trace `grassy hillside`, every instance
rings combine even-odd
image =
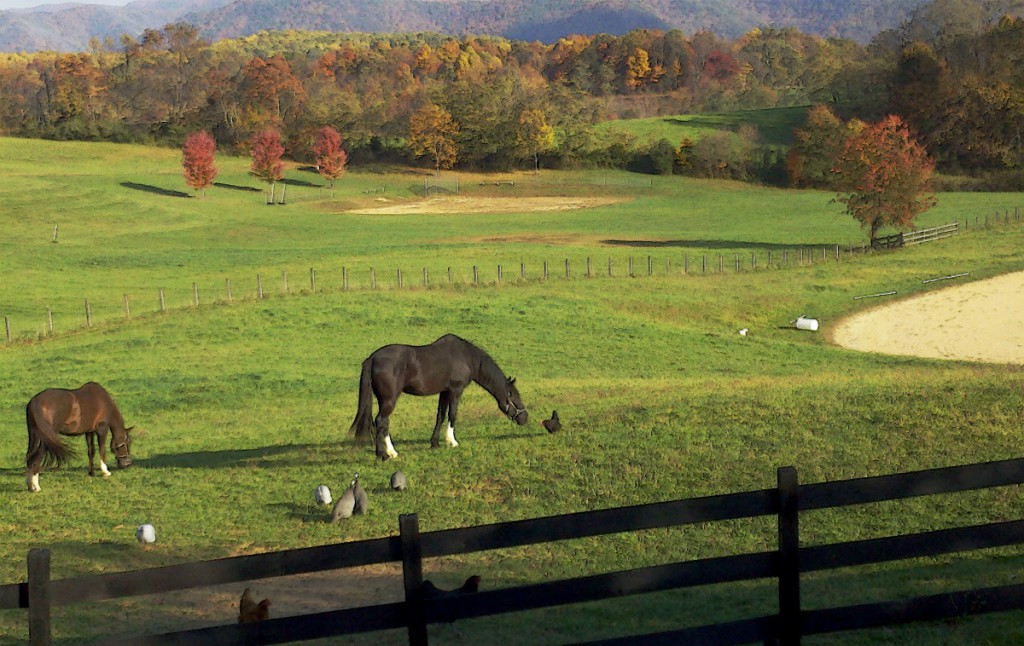
[[[828,326],[866,303],[853,297],[893,289],[905,294],[937,288],[921,279],[963,271],[975,279],[1024,268],[1021,224],[1002,225],[898,252],[820,259],[821,250],[863,239],[860,230],[822,193],[772,190],[736,184],[590,173],[503,177],[461,176],[453,212],[386,216],[369,209],[420,203],[424,177],[413,173],[350,173],[332,194],[309,172],[289,170],[288,205],[266,206],[241,159],[223,159],[219,185],[203,199],[183,196],[177,150],[0,140],[4,236],[0,239],[1,313],[11,319],[16,342],[0,347],[0,478],[0,582],[22,581],[27,550],[44,544],[52,550],[55,578],[396,534],[398,514],[416,511],[423,531],[772,486],[777,466],[796,465],[804,483],[1018,456],[1024,417],[1024,375],[1019,367],[870,355],[827,344]],[[390,424],[401,457],[385,465],[347,442],[361,359],[386,342],[425,343],[453,331],[482,345],[517,382],[531,413],[530,427],[511,427],[481,388],[468,389],[460,413],[458,449],[429,450],[436,400],[403,396]],[[771,523],[751,522],[646,532],[429,562],[427,575],[445,585],[478,571],[486,588],[765,548],[775,540]],[[432,629],[438,643],[561,643],[771,612],[769,584],[718,587],[469,622]],[[103,480],[86,477],[83,441],[71,467],[42,473],[40,494],[24,491],[24,404],[48,385],[72,387],[92,378],[108,386],[136,431],[135,466]],[[1018,549],[908,563],[808,577],[803,592],[810,608],[1017,580],[1022,562]],[[1020,517],[1016,491],[999,491],[811,514],[800,523],[807,544]],[[69,644],[119,631],[149,632],[232,621],[238,594],[228,594],[217,607],[198,607],[178,597],[64,608],[53,619],[58,643]],[[1019,616],[994,616],[956,623],[817,639],[814,643],[1005,643],[1022,637]],[[357,470],[371,493],[372,514],[333,526],[312,498],[318,483],[339,491]],[[943,194],[924,224],[975,218],[1024,204],[1019,194]],[[602,198],[602,206],[581,210],[525,211],[530,198]],[[0,644],[19,643],[27,636],[24,613],[0,612]],[[467,212],[468,199],[512,197],[522,206],[493,213]],[[820,318],[821,334],[797,332],[787,324],[800,313]],[[159,542],[141,549],[133,532],[142,521],[155,524]],[[413,483],[402,495],[388,491],[386,478],[400,467]],[[536,425],[556,408],[565,431],[550,436]],[[404,633],[372,636],[356,643],[402,643]],[[83,330],[85,298],[93,307],[94,329]],[[52,309],[57,334],[45,339],[46,309]],[[266,300],[255,300],[256,274],[265,279]],[[158,288],[165,288],[169,311],[157,313]],[[696,268],[706,256],[714,271],[702,276]],[[310,293],[309,268],[317,269],[317,292]],[[282,598],[274,617],[295,612]],[[133,303],[131,320],[125,320],[123,295]],[[342,291],[342,268],[349,270],[350,290]],[[289,276],[290,295],[282,295],[282,271]],[[190,306],[195,282],[202,306]],[[624,276],[631,256],[637,276]],[[596,276],[583,277],[588,257]]]

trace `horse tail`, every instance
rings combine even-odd
[[[42,418],[41,411],[33,410],[33,403],[31,400],[26,407],[26,418],[28,433],[28,449],[27,454],[31,462],[31,456],[42,454],[41,465],[58,467],[68,463],[74,454],[73,450],[62,442],[52,426]]]
[[[349,431],[358,440],[368,440],[376,431],[372,413],[372,399],[371,372],[372,358],[367,358],[363,363],[360,377],[358,407],[356,415]]]

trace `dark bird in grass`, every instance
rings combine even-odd
[[[551,418],[547,420],[545,420],[540,424],[550,433],[554,433],[560,430],[561,426],[557,411],[552,411]]]
[[[239,623],[246,623],[262,621],[269,618],[269,607],[271,603],[268,597],[257,603],[253,600],[248,586],[243,592],[239,604]]]
[[[454,596],[477,592],[482,578],[478,575],[469,576],[461,587],[451,590],[443,590],[437,587],[429,580],[423,581],[422,590],[425,597],[443,597]]]

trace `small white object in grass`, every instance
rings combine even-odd
[[[806,318],[803,316],[799,316],[794,322],[796,328],[802,330],[817,331],[819,327],[819,323],[817,319],[810,318]]]
[[[749,330],[747,329],[749,328],[743,328],[739,330],[739,335],[742,336],[746,336]]]
[[[315,491],[315,499],[317,503],[327,505],[333,501],[330,489],[325,485],[319,485]]]
[[[138,527],[136,533],[136,537],[139,542],[145,544],[154,543],[156,539],[155,527],[151,524],[143,524]]]

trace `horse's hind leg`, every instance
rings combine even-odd
[[[448,425],[446,435],[446,443],[453,448],[459,446],[459,444],[455,437],[455,426],[456,422],[458,405],[461,392],[451,392],[448,410]]]
[[[36,492],[40,491],[39,478],[39,474],[44,453],[43,445],[39,443],[33,446],[30,434],[30,443],[26,458],[26,481],[27,487],[30,492]]]
[[[450,391],[442,391],[439,396],[436,420],[431,439],[431,448],[439,448],[439,443],[440,429],[445,420],[448,413],[450,395]]]
[[[398,454],[393,445],[389,431],[389,417],[394,409],[394,401],[379,401],[379,409],[378,414],[375,420],[376,432],[376,454],[383,461],[397,457]]]

